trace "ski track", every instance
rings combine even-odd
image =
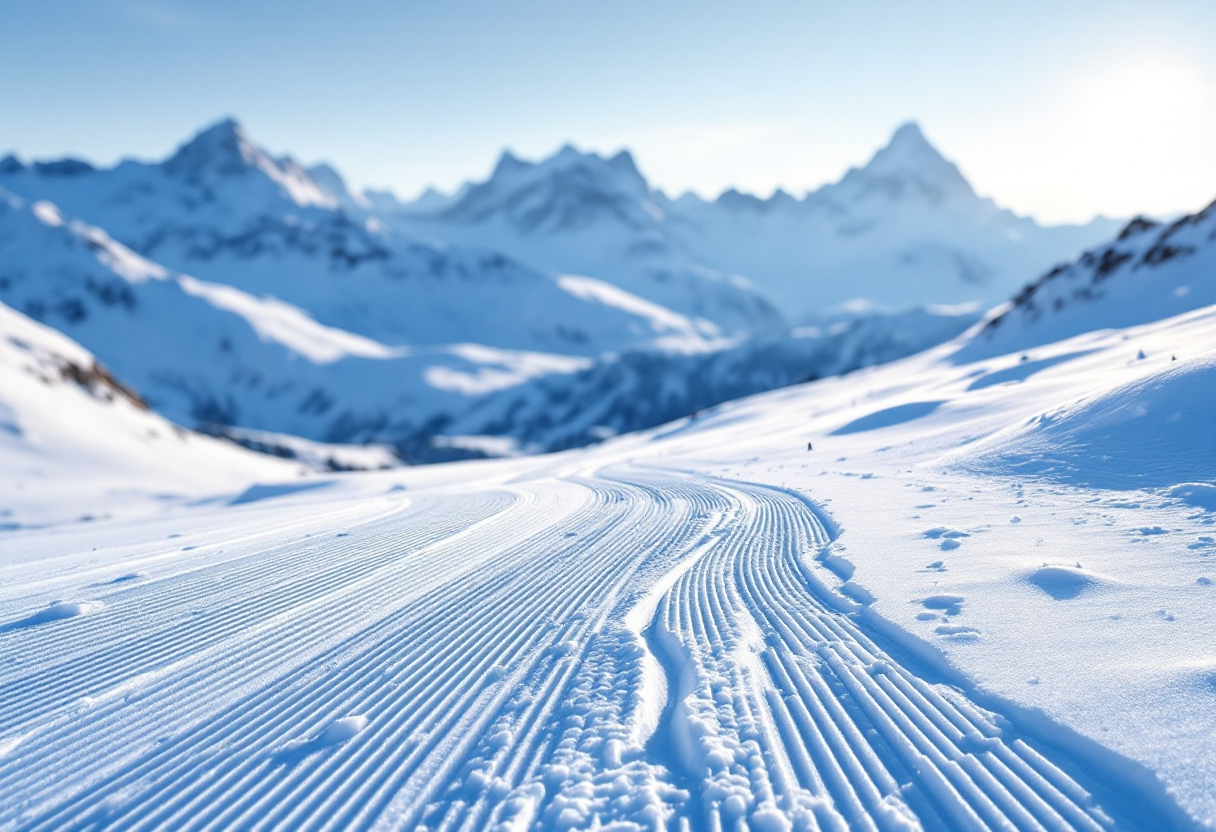
[[[796,496],[773,488],[622,466],[613,470],[515,482],[480,492],[423,493],[371,510],[335,513],[327,533],[284,535],[288,522],[218,537],[170,559],[138,545],[151,574],[129,583],[97,584],[116,570],[88,563],[73,586],[57,571],[56,584],[105,603],[96,614],[1,633],[0,692],[0,827],[19,829],[554,829],[594,827],[729,830],[1104,830],[1115,825],[1078,781],[957,690],[928,682],[893,659],[861,629],[811,558],[831,541],[816,513]],[[663,587],[644,634],[624,622],[656,585]],[[366,727],[341,741],[327,727],[351,715],[365,718]],[[40,581],[34,561],[5,572],[6,581]],[[10,621],[37,612],[5,607]]]

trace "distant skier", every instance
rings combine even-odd
[[[812,442],[808,441],[807,446],[807,450],[808,452],[813,450],[813,447]]]

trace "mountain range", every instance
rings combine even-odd
[[[1033,276],[1114,235],[1121,223],[1100,217],[1085,225],[1043,226],[978,196],[958,169],[927,141],[919,127],[909,122],[863,167],[850,169],[841,180],[797,198],[779,190],[767,200],[730,189],[711,202],[690,193],[673,199],[648,184],[627,151],[608,158],[566,147],[548,159],[529,164],[505,152],[488,181],[468,185],[446,203],[428,194],[414,204],[391,206],[379,199],[384,220],[411,233],[457,244],[487,244],[539,269],[603,276],[637,293],[680,308],[679,280],[698,275],[726,283],[744,280],[795,323],[817,318],[828,309],[854,300],[894,307],[929,303],[1000,302]]]
[[[1080,227],[1044,227],[977,197],[955,166],[939,155],[913,124],[902,127],[868,165],[799,200],[779,192],[766,201],[731,191],[710,203],[689,194],[673,200],[649,185],[627,151],[608,158],[567,148],[535,165],[505,153],[488,181],[468,185],[457,195],[403,203],[386,193],[355,193],[330,165],[307,166],[262,150],[235,121],[226,120],[204,130],[159,164],[128,160],[108,169],[71,159],[27,164],[12,156],[0,161],[0,301],[75,338],[170,419],[265,448],[279,433],[332,443],[386,443],[411,462],[573,447],[703,410],[728,399],[898,358],[952,338],[977,321],[983,304],[1002,300],[1056,260],[1076,256],[1111,224],[1103,219]]]

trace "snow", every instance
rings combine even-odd
[[[558,278],[558,285],[580,299],[597,301],[602,304],[624,310],[645,319],[656,332],[672,332],[694,337],[699,334],[697,327],[687,318],[622,290],[610,284],[588,277],[573,275],[563,275]],[[709,329],[709,334],[716,334],[717,330],[711,323],[705,322]]]
[[[363,716],[357,715],[342,718],[334,721],[324,732],[321,737],[322,742],[328,744],[338,744],[351,740],[367,727],[368,720]]]
[[[104,604],[100,602],[72,602],[54,601],[44,609],[25,618],[4,625],[5,630],[15,630],[34,627],[49,623],[91,614],[103,608]]]
[[[244,481],[210,479],[210,495],[168,504],[145,492],[143,511],[112,511],[130,496],[61,490],[51,526],[5,531],[0,607],[0,663],[0,822],[19,827],[253,825],[682,828],[915,828],[1190,829],[1216,821],[1216,772],[1209,765],[1213,660],[1211,441],[1216,306],[1034,348],[1035,369],[974,383],[1022,364],[1019,353],[964,360],[976,332],[912,358],[719,406],[713,414],[561,454],[318,477],[247,467]],[[117,398],[104,403],[71,382],[48,386],[31,379],[37,390],[130,419],[156,419]],[[10,312],[17,336],[84,360],[81,348]],[[59,485],[87,469],[87,454],[76,449],[55,477]],[[113,467],[117,480],[139,465],[154,479],[155,456]],[[195,472],[217,455],[209,449],[177,464]],[[26,397],[4,399],[25,431]],[[70,513],[88,511],[109,519],[70,523]]]
[[[398,467],[401,463],[390,446],[375,444],[352,445],[312,441],[293,435],[226,426],[214,429],[213,434],[235,442],[240,445],[260,452],[298,461],[317,471],[379,470]]]
[[[1169,362],[1169,366],[1148,378],[1140,379],[1034,417],[1028,422],[994,437],[969,453],[967,465],[992,472],[1010,473],[1110,489],[1177,487],[1178,481],[1197,481],[1216,472],[1216,442],[1194,442],[1216,423],[1216,356]]]

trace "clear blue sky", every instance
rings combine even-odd
[[[1048,221],[1197,209],[1216,196],[1216,1],[1155,2],[838,2],[537,1],[399,0],[241,0],[0,0],[0,145],[28,159],[74,154],[104,164],[124,156],[159,158],[204,124],[232,114],[266,147],[310,162],[330,160],[357,185],[388,186],[409,197],[429,183],[449,189],[468,178],[484,176],[504,146],[527,158],[549,154],[565,141],[603,152],[629,146],[652,181],[670,192],[693,189],[710,196],[731,185],[766,194],[778,185],[800,193],[861,164],[902,121],[913,119],[984,195]]]

